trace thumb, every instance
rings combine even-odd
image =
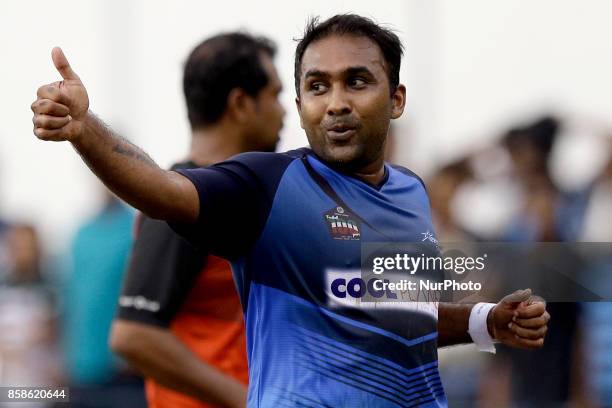
[[[73,71],[69,63],[62,50],[58,47],[54,47],[52,51],[52,59],[55,66],[58,71],[61,75],[64,80],[80,80],[79,76]]]
[[[517,307],[521,303],[529,300],[532,294],[531,289],[526,289],[522,290],[518,290],[504,297],[500,302],[513,307]]]

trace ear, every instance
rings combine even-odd
[[[256,109],[254,99],[241,88],[235,88],[230,91],[227,100],[226,113],[229,114],[232,119],[239,123],[243,123],[248,121],[249,117],[254,114]]]
[[[406,99],[406,89],[403,84],[399,84],[397,88],[391,97],[392,99],[392,107],[391,118],[396,119],[400,117],[403,113],[405,105]]]
[[[301,111],[301,101],[299,97],[299,96],[295,98],[296,107],[298,111],[298,113],[300,117],[300,125],[303,130],[304,128]]]

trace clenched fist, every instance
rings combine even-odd
[[[41,86],[37,92],[37,98],[31,106],[33,112],[34,134],[40,139],[54,141],[75,140],[82,132],[84,120],[88,113],[89,101],[86,89],[78,76],[72,69],[61,48],[55,47],[52,51],[52,61],[64,80]]]
[[[542,347],[550,318],[549,314],[546,310],[546,304],[543,299],[533,296],[530,289],[515,292],[505,297],[490,311],[487,322],[490,334],[496,339],[509,346],[514,347],[528,349],[536,349]]]

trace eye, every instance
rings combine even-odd
[[[357,88],[362,88],[366,86],[367,84],[366,80],[362,78],[359,77],[349,78],[348,84],[350,87]]]
[[[309,84],[309,90],[314,93],[316,94],[320,94],[324,93],[327,89],[327,87],[324,83],[320,82],[311,82],[313,83]]]

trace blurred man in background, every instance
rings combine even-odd
[[[5,238],[7,253],[7,273],[0,281],[0,385],[26,386],[45,385],[60,385],[62,380],[61,362],[58,356],[57,313],[56,295],[44,271],[42,249],[37,231],[33,225],[22,223],[15,223],[6,227]]]
[[[137,236],[119,303],[118,317],[115,321],[111,341],[112,347],[147,377],[146,387],[149,406],[154,408],[223,406],[228,407],[244,407],[246,403],[246,386],[248,379],[245,337],[242,310],[235,288],[229,263],[202,250],[196,249],[172,231],[165,222],[142,215],[137,222]],[[228,33],[209,38],[197,46],[190,55],[184,68],[183,87],[192,133],[190,152],[186,160],[174,165],[173,170],[208,166],[245,151],[275,151],[284,111],[278,100],[281,84],[273,64],[275,48],[271,41],[241,33]]]
[[[65,303],[63,307],[65,351],[71,391],[71,407],[111,407],[120,406],[141,407],[145,405],[142,389],[142,381],[136,376],[127,372],[110,350],[107,341],[123,274],[132,242],[133,211],[127,207],[109,192],[105,192],[105,200],[101,210],[81,226],[73,240],[70,252],[70,270],[67,275]]]
[[[558,188],[549,170],[551,154],[562,125],[560,120],[552,116],[544,116],[533,122],[511,129],[503,140],[511,159],[517,182],[520,188],[523,206],[511,224],[506,235],[501,237],[503,241],[529,243],[575,241],[578,237],[569,228],[572,224],[564,209],[567,195]],[[511,371],[511,396],[510,401],[523,407],[536,407],[560,405],[575,401],[583,401],[585,395],[583,362],[575,359],[581,349],[582,344],[578,327],[581,312],[579,303],[571,302],[550,302],[548,308],[552,314],[564,318],[551,321],[549,325],[549,341],[542,349],[531,353],[500,347],[500,356],[505,357]],[[563,257],[565,262],[570,263],[572,254],[568,253]],[[495,361],[499,364],[505,359],[499,359]],[[567,358],[559,359],[560,354]]]
[[[584,357],[586,369],[590,377],[588,385],[594,400],[601,406],[612,406],[612,323],[610,319],[612,312],[612,305],[608,302],[598,302],[596,303],[583,303],[584,315],[582,329],[584,340]],[[606,128],[605,133],[608,155],[607,162],[602,170],[588,188],[588,197],[581,234],[581,241],[588,242],[607,243],[609,246],[612,241],[612,218],[609,213],[612,208],[612,132]],[[600,271],[597,275],[602,279],[592,282],[595,287],[603,288],[609,295],[611,291],[609,278],[612,267],[612,251],[608,251],[608,255],[592,266]]]
[[[5,278],[8,273],[8,259],[6,237],[6,233],[9,229],[9,224],[4,220],[0,217],[0,281],[5,279]]]
[[[432,211],[432,215],[437,236],[443,242],[457,242],[470,241],[474,239],[472,235],[463,229],[454,218],[451,206],[452,206],[454,196],[464,183],[473,177],[471,168],[467,159],[460,159],[444,166],[435,172],[428,182],[428,187]]]

